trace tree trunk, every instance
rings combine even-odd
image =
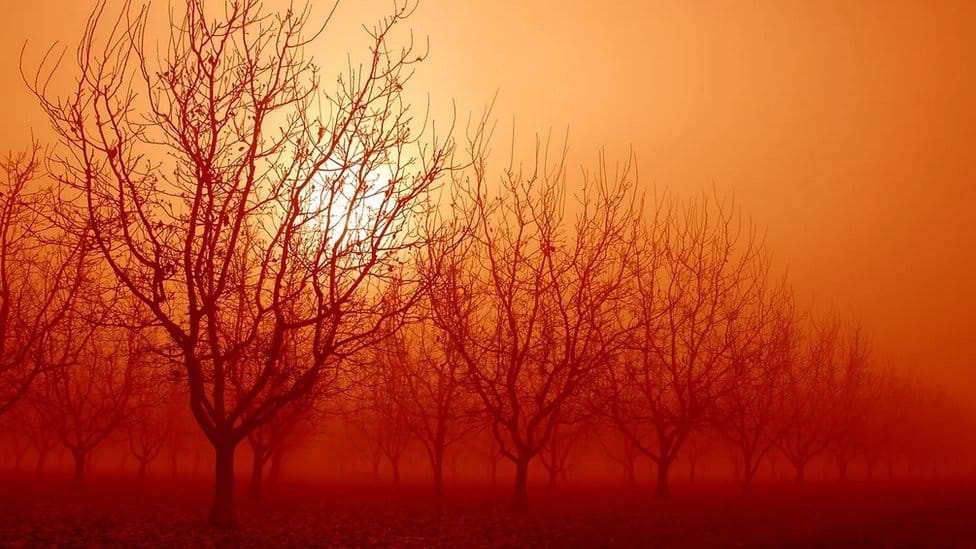
[[[689,484],[694,484],[696,477],[696,473],[697,459],[689,459]]]
[[[234,462],[235,442],[227,440],[219,440],[214,444],[215,454],[215,492],[213,506],[209,518],[209,524],[213,527],[221,529],[232,529],[238,526],[234,508]]]
[[[394,487],[399,487],[400,483],[400,477],[399,458],[390,458],[390,462],[392,467],[393,479],[393,483]]]
[[[848,463],[846,459],[843,459],[838,462],[839,482],[843,483],[847,481],[847,477]]]
[[[866,461],[867,471],[867,480],[869,481],[873,481],[874,462],[875,461],[870,459]]]
[[[440,496],[443,492],[443,451],[439,451],[434,453],[434,458],[432,461],[432,472],[433,494]]]
[[[526,457],[520,457],[516,462],[516,470],[514,490],[511,505],[512,509],[518,511],[523,511],[527,509],[527,485],[528,469],[530,460]]]
[[[260,450],[255,449],[253,453],[252,466],[252,472],[247,494],[249,499],[256,500],[263,499],[263,472],[266,460],[261,454]]]
[[[558,483],[558,471],[555,467],[548,470],[549,476],[549,488],[555,488]]]
[[[88,456],[86,451],[82,449],[72,450],[72,454],[74,459],[74,472],[72,485],[76,489],[83,489],[85,482],[85,473],[87,460]]]
[[[280,478],[281,464],[283,458],[281,450],[273,453],[270,459],[270,466],[266,481],[266,484],[273,486],[279,482]]]
[[[632,487],[636,486],[635,462],[632,460],[624,465],[626,479],[628,487]]]
[[[743,471],[743,475],[742,492],[745,494],[751,493],[752,488],[752,484],[754,473],[753,467],[747,463]]]
[[[655,491],[655,499],[662,500],[670,499],[670,491],[668,481],[669,470],[672,462],[669,460],[663,459],[657,462],[657,479]]]
[[[799,462],[795,464],[795,474],[794,485],[799,488],[803,486],[804,484],[805,467],[806,463],[804,462]]]
[[[47,455],[49,451],[40,451],[37,458],[35,472],[39,475],[43,473]]]
[[[148,460],[139,459],[138,479],[143,480],[146,478],[147,474]]]

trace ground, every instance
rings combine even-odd
[[[215,532],[204,525],[210,490],[204,482],[94,478],[82,494],[68,489],[67,479],[0,476],[0,547],[69,546],[203,547],[368,546],[397,547],[689,547],[779,546],[976,547],[976,484],[900,483],[811,486],[798,492],[787,486],[761,486],[750,496],[739,495],[732,485],[677,486],[671,502],[652,501],[649,489],[592,488],[536,489],[524,515],[507,510],[505,491],[485,488],[456,488],[444,498],[432,498],[422,486],[404,487],[316,485],[278,487],[262,502],[240,501],[241,529],[233,532]]]

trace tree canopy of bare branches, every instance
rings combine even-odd
[[[512,506],[524,507],[529,463],[542,451],[560,422],[569,422],[567,403],[580,396],[596,370],[622,343],[629,326],[615,311],[624,286],[627,233],[635,218],[631,164],[612,170],[602,162],[596,173],[583,173],[582,191],[574,197],[567,192],[564,153],[549,158],[549,146],[537,145],[535,165],[526,171],[510,168],[503,173],[497,193],[488,192],[485,157],[475,157],[472,172],[453,202],[471,229],[464,244],[447,250],[431,249],[425,269],[437,277],[429,292],[435,323],[444,335],[443,342],[465,364],[469,383],[479,398],[501,452],[517,466]]]
[[[73,62],[77,85],[62,97],[50,88],[50,76],[68,64],[52,49],[29,82],[61,140],[50,169],[62,186],[66,226],[91,229],[93,244],[121,287],[131,294],[166,336],[181,365],[193,415],[216,450],[216,487],[211,523],[233,527],[233,452],[239,441],[326,378],[340,357],[372,341],[391,310],[376,306],[397,267],[420,241],[413,218],[426,208],[425,196],[449,165],[452,142],[425,133],[401,93],[425,52],[389,44],[389,35],[412,10],[402,4],[370,30],[372,41],[366,62],[341,74],[335,85],[326,87],[306,47],[322,33],[311,22],[310,4],[278,13],[266,12],[258,0],[240,0],[211,11],[202,0],[192,0],[174,9],[161,37],[154,34],[149,6],[127,1],[120,16],[112,19],[100,1],[87,24]],[[307,346],[305,360],[285,363],[283,350],[293,337]]]

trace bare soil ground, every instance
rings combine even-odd
[[[453,488],[445,498],[433,498],[423,486],[394,489],[385,486],[291,485],[280,486],[260,502],[239,501],[240,530],[218,533],[205,526],[210,487],[203,482],[93,478],[83,494],[69,490],[66,478],[0,475],[0,547],[121,547],[566,547],[838,547],[976,547],[976,485],[941,483],[852,484],[811,486],[799,492],[787,486],[762,486],[749,496],[739,495],[732,485],[676,486],[673,500],[659,503],[650,498],[650,489],[588,488],[534,489],[529,511],[521,514],[507,510],[507,491],[484,488]]]

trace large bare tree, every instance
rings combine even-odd
[[[57,52],[50,52],[29,82],[61,140],[50,166],[63,187],[64,207],[78,226],[90,227],[101,259],[166,336],[181,368],[192,414],[215,450],[215,495],[209,521],[218,528],[235,526],[233,454],[239,442],[289,404],[311,391],[338,357],[370,342],[391,310],[375,307],[395,267],[420,240],[411,219],[425,207],[425,196],[448,165],[452,142],[425,135],[423,124],[414,120],[401,92],[424,53],[389,44],[388,36],[411,12],[402,4],[372,28],[368,58],[323,89],[319,68],[307,55],[307,45],[319,37],[321,27],[310,26],[312,11],[308,5],[277,13],[265,11],[258,0],[237,0],[214,10],[202,0],[190,0],[173,8],[160,36],[151,21],[149,6],[127,1],[119,18],[106,17],[104,1],[97,4],[76,52],[74,89],[59,98],[48,76],[65,69]],[[284,348],[291,337],[308,342],[307,360],[286,362]]]

